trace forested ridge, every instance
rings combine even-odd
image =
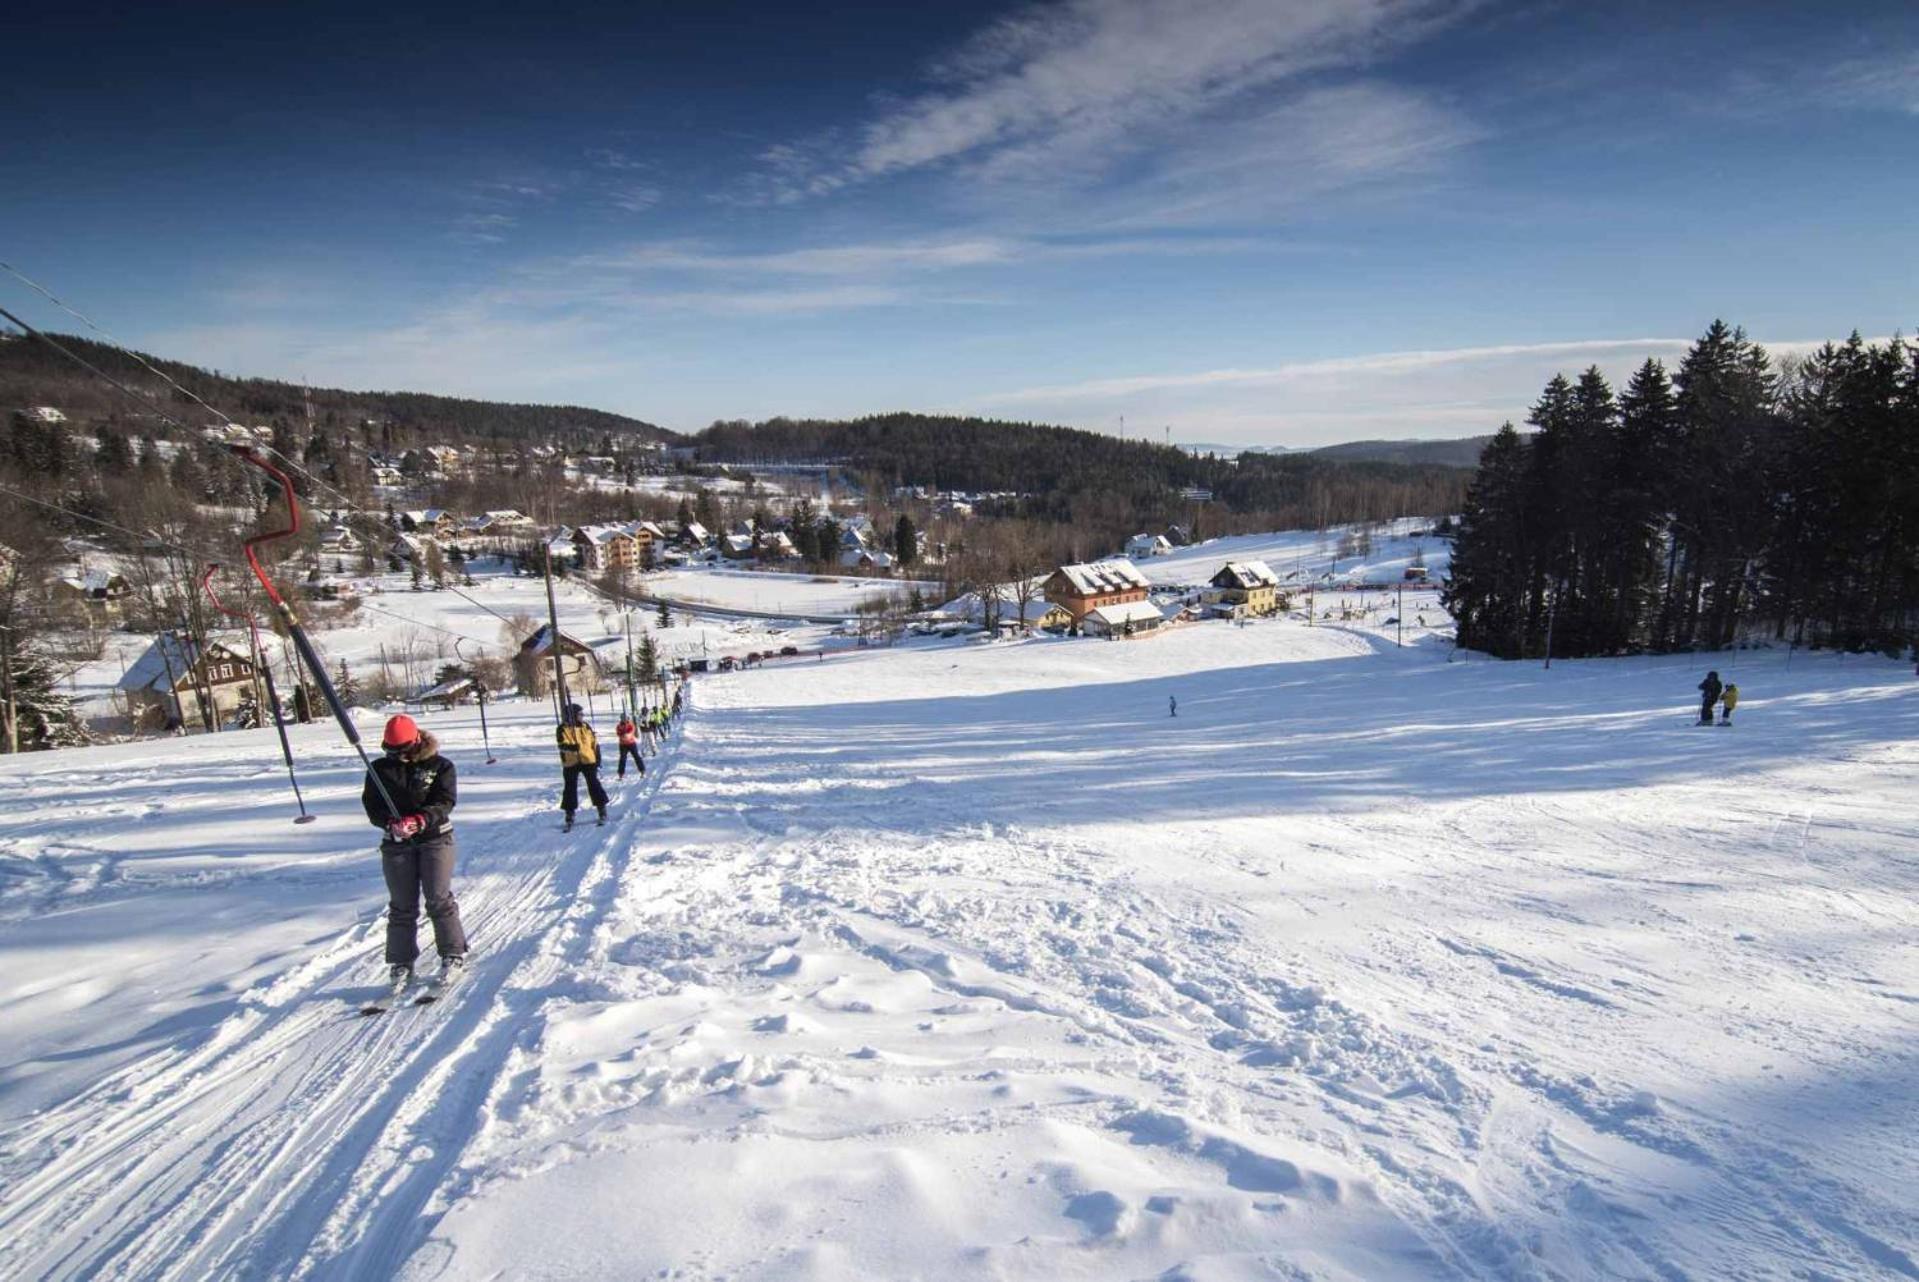
[[[1670,375],[1660,361],[1648,360],[1617,396],[1596,368],[1549,382],[1527,420],[1538,432],[1524,438],[1508,423],[1486,448],[1467,496],[1453,559],[1449,598],[1462,644],[1505,657],[1592,655],[1713,648],[1762,639],[1900,653],[1919,639],[1919,345],[1905,340],[1828,344],[1805,358],[1775,362],[1740,330],[1715,321]]]
[[[1457,511],[1468,473],[1452,467],[1324,458],[1312,453],[1243,453],[1236,457],[1198,456],[1180,448],[1089,431],[1024,422],[898,412],[847,420],[785,419],[719,422],[691,438],[703,461],[727,463],[806,462],[836,465],[867,479],[872,487],[924,486],[943,491],[1002,495],[993,506],[1005,514],[1073,524],[1111,539],[1194,516],[1180,492],[1193,488],[1210,490],[1216,502],[1198,517],[1206,534],[1390,519],[1401,515],[1438,516]]]
[[[410,392],[362,391],[312,387],[271,379],[233,377],[193,365],[125,350],[72,335],[53,334],[52,340],[142,395],[180,422],[197,426],[210,424],[210,415],[139,363],[143,360],[224,413],[248,425],[304,425],[309,399],[318,428],[357,428],[371,419],[386,429],[379,445],[392,448],[431,444],[585,442],[610,434],[652,440],[677,440],[675,433],[641,420],[585,407],[497,402]],[[75,420],[151,429],[157,421],[120,391],[41,341],[0,335],[0,412],[38,405],[56,406]]]

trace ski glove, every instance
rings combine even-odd
[[[386,826],[386,832],[389,839],[394,842],[404,842],[424,830],[427,825],[426,816],[416,813],[393,821]]]

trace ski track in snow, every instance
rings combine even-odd
[[[381,922],[371,916],[281,960],[198,1040],[163,1041],[0,1133],[0,1275],[25,1277],[1356,1278],[1917,1278],[1919,964],[1910,788],[1919,769],[1919,699],[1882,664],[1803,657],[1792,672],[1751,659],[1738,729],[1693,731],[1680,721],[1695,662],[1634,661],[1533,669],[1391,652],[1365,631],[1274,626],[1182,630],[1147,642],[908,647],[811,669],[710,678],[681,738],[603,831],[552,832],[549,778],[513,776],[512,822],[464,825],[459,891],[476,952],[473,974],[442,1009],[359,1018],[350,1005],[373,988]],[[207,768],[163,792],[158,757],[72,832],[0,831],[0,847],[27,868],[0,887],[0,925],[208,877],[114,855],[111,825],[157,801],[216,812],[231,774]],[[321,861],[290,874],[320,889],[352,871]],[[271,858],[220,877],[279,877]]]
[[[552,987],[562,983],[595,914],[605,912],[629,838],[671,760],[663,755],[605,829],[584,829],[554,850],[550,781],[526,799],[527,820],[475,842],[465,826],[456,889],[474,951],[471,973],[456,992],[433,1009],[405,1007],[371,1018],[356,1009],[377,987],[373,966],[384,937],[383,915],[361,922],[286,973],[246,994],[201,1046],[180,1050],[165,1047],[3,1135],[5,1196],[0,1198],[0,1273],[8,1276],[170,1278],[389,1275],[417,1241],[417,1210],[457,1154],[484,1085]]]

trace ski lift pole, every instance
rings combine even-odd
[[[391,817],[396,821],[404,817],[376,770],[363,745],[358,728],[349,717],[335,687],[302,625],[257,558],[257,545],[293,537],[299,530],[299,506],[291,478],[247,445],[235,444],[229,448],[243,461],[264,471],[279,485],[288,510],[287,528],[254,535],[243,541],[247,562],[286,628],[302,660],[315,681],[347,740],[355,749]]]
[[[488,693],[484,684],[472,671],[469,666],[467,675],[474,685],[476,702],[479,709],[484,745],[487,753],[486,764],[496,764],[497,760],[491,749],[485,709]],[[455,651],[462,664],[466,663],[461,648],[466,638],[455,638]]]
[[[216,610],[227,616],[244,620],[249,632],[252,659],[257,674],[264,678],[266,699],[270,706],[292,789],[295,793],[299,815],[293,822],[298,825],[312,822],[316,817],[307,811],[297,780],[293,757],[270,665],[264,658],[256,621],[250,612],[228,607],[219,598],[212,587],[212,579],[219,567],[218,563],[207,563],[201,579],[201,586]]]

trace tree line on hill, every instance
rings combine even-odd
[[[907,486],[984,496],[976,507],[985,515],[1033,520],[1073,528],[1086,556],[1108,550],[1133,533],[1180,524],[1196,536],[1386,520],[1402,516],[1441,516],[1458,510],[1468,473],[1453,467],[1251,452],[1228,458],[1089,431],[1022,422],[899,412],[848,420],[773,419],[758,423],[719,421],[691,439],[702,460],[731,463],[804,462],[836,465],[861,478],[869,493]],[[1182,494],[1193,489],[1210,491],[1215,502],[1198,508]]]
[[[1549,381],[1527,420],[1538,431],[1523,437],[1508,422],[1487,446],[1467,494],[1454,550],[1448,598],[1462,645],[1504,657],[1579,656],[1721,648],[1755,639],[1901,653],[1919,639],[1919,344],[1898,339],[1873,344],[1858,337],[1777,364],[1741,331],[1716,320],[1670,374],[1659,360],[1647,360],[1617,395],[1597,369]]]
[[[307,424],[309,404],[313,428],[359,432],[370,426],[365,445],[395,452],[416,444],[490,444],[502,447],[539,441],[583,449],[609,436],[675,442],[678,435],[650,423],[605,411],[575,406],[508,403],[408,392],[362,391],[312,387],[271,379],[233,377],[186,363],[145,355],[73,335],[55,334],[48,337],[98,369],[135,390],[176,419],[191,424],[209,423],[207,412],[145,367],[149,364],[192,393],[246,425]],[[166,439],[168,430],[155,414],[140,411],[124,394],[45,343],[25,337],[0,335],[0,407],[57,405],[73,419],[107,423]]]

